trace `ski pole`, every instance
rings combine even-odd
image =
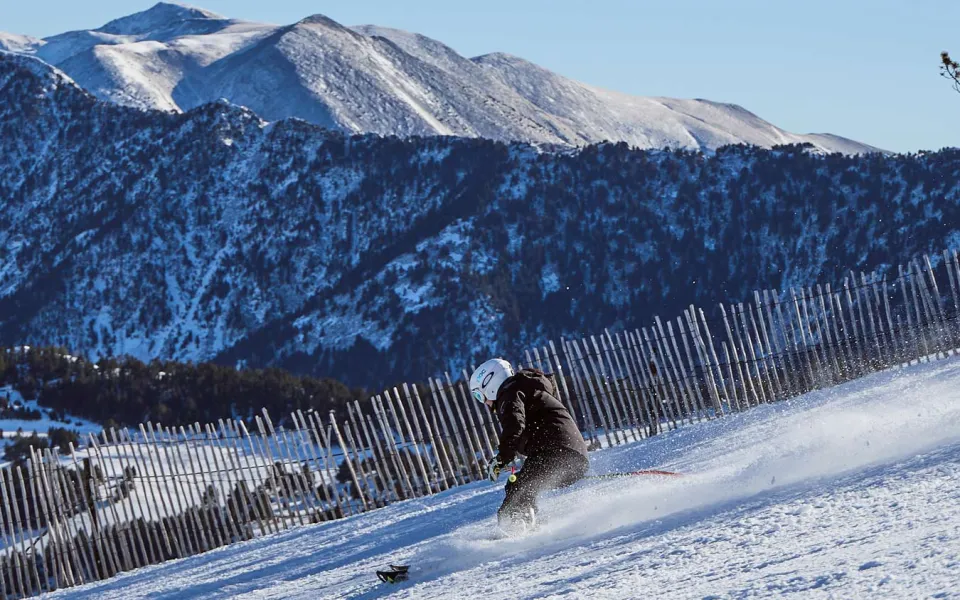
[[[663,470],[649,469],[651,470],[644,470],[621,472],[615,472],[603,474],[586,476],[582,479],[603,479],[620,478],[636,476],[659,476],[678,477],[683,476],[679,473]]]

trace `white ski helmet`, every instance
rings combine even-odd
[[[513,375],[514,371],[510,363],[499,357],[485,362],[478,367],[471,376],[469,382],[471,394],[475,400],[482,402],[496,400],[498,391],[505,380]]]

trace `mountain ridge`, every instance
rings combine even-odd
[[[801,135],[785,132],[736,105],[689,100],[631,96],[570,80],[517,57],[498,52],[467,59],[439,41],[418,34],[374,25],[347,27],[321,14],[311,15],[291,25],[280,26],[230,19],[205,10],[162,2],[148,10],[114,20],[95,30],[69,32],[41,40],[0,34],[0,49],[37,56],[64,71],[97,97],[129,106],[181,112],[223,97],[250,108],[270,122],[293,116],[350,133],[376,133],[382,135],[447,135],[557,145],[580,146],[603,141],[622,141],[639,148],[676,147],[711,150],[727,144],[746,143],[769,147],[777,144],[810,142],[824,152],[867,153],[880,150],[839,136]]]

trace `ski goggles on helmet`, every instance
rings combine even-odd
[[[485,397],[480,390],[472,390],[472,394],[475,400],[476,400],[481,403],[486,401]]]

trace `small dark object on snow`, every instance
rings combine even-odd
[[[377,576],[382,582],[389,583],[397,583],[408,580],[409,574],[409,565],[389,565],[390,570],[380,571],[376,572]]]

